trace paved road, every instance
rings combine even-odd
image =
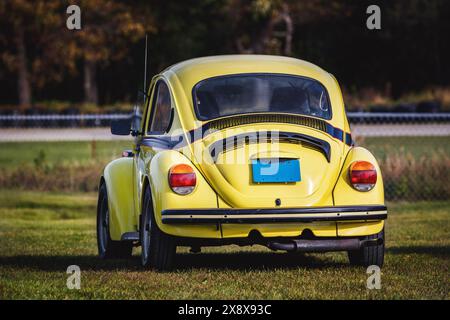
[[[450,124],[382,124],[378,125],[351,125],[352,132],[352,136],[373,137],[406,136],[450,136]]]
[[[0,128],[0,141],[4,142],[9,141],[90,141],[95,140],[99,141],[122,140],[131,140],[131,136],[115,136],[111,134],[109,128],[51,128],[47,129],[35,128],[29,128],[25,129],[17,128]],[[355,138],[359,136],[368,137],[411,136],[450,136],[450,124],[437,124],[409,125],[400,124],[396,125],[352,125],[352,134]]]
[[[99,141],[120,140],[131,140],[131,136],[120,136],[112,135],[109,128],[50,128],[46,129],[42,128],[0,128],[0,141],[75,141],[90,141],[95,140]]]

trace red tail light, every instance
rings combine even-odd
[[[169,172],[169,184],[172,190],[176,193],[182,195],[190,194],[194,190],[196,183],[196,175],[192,167],[186,164],[180,164],[172,167]]]
[[[372,163],[365,161],[356,161],[351,164],[349,170],[349,175],[350,181],[352,185],[356,190],[361,191],[370,191],[375,186],[377,179],[377,173],[375,167]]]

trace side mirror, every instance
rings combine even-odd
[[[128,119],[120,119],[112,120],[111,123],[111,133],[114,135],[121,135],[126,136],[130,134],[131,130],[131,118],[126,118]]]

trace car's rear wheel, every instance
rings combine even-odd
[[[363,240],[378,239],[382,239],[381,244],[374,246],[370,246],[364,247],[358,250],[352,251],[348,251],[348,255],[350,264],[355,265],[365,266],[376,265],[382,267],[384,262],[385,240],[384,228],[380,233],[375,234],[364,237]]]
[[[132,253],[132,243],[123,241],[115,241],[111,240],[109,227],[110,225],[110,219],[108,205],[108,197],[106,187],[104,183],[100,186],[99,195],[97,209],[97,238],[98,250],[99,256],[103,259],[125,258],[129,258]]]
[[[141,217],[140,232],[140,237],[142,249],[141,252],[141,262],[144,267],[150,267],[160,271],[169,270],[172,266],[176,250],[176,246],[173,238],[161,231],[156,223],[154,214],[150,188],[148,186],[145,191],[142,215]]]

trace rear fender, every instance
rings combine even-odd
[[[333,192],[334,203],[336,206],[357,205],[384,205],[384,186],[381,171],[375,158],[367,149],[360,147],[354,147],[349,150],[345,160],[336,185]],[[367,192],[361,192],[354,189],[350,183],[349,174],[349,167],[353,161],[367,161],[373,164],[377,171],[377,182],[373,189]],[[363,236],[378,233],[384,228],[384,221],[382,220],[377,222],[337,222],[338,236]]]
[[[110,220],[110,236],[112,240],[120,240],[123,233],[128,232],[135,232],[137,229],[134,219],[135,215],[135,208],[133,198],[133,158],[126,158],[124,157],[111,162],[105,167],[103,176],[108,194],[108,201]]]
[[[162,224],[161,219],[161,211],[167,209],[208,208],[217,208],[218,204],[217,195],[198,170],[191,162],[191,161],[178,151],[170,150],[158,152],[152,159],[149,166],[148,178],[152,194],[152,198],[156,221],[159,228],[165,233],[177,236],[183,236],[213,238],[220,238],[221,234],[219,229],[216,224],[206,225],[172,225]],[[197,182],[195,189],[191,194],[185,195],[179,195],[173,192],[170,187],[168,181],[168,174],[171,167],[177,164],[187,164],[191,166],[196,174]]]
[[[335,205],[384,205],[384,189],[382,175],[378,164],[375,158],[367,149],[360,147],[353,147],[348,153],[345,160],[333,193]],[[349,166],[355,161],[367,161],[373,164],[377,171],[377,182],[373,189],[367,192],[361,192],[354,189],[351,184],[349,178]]]

